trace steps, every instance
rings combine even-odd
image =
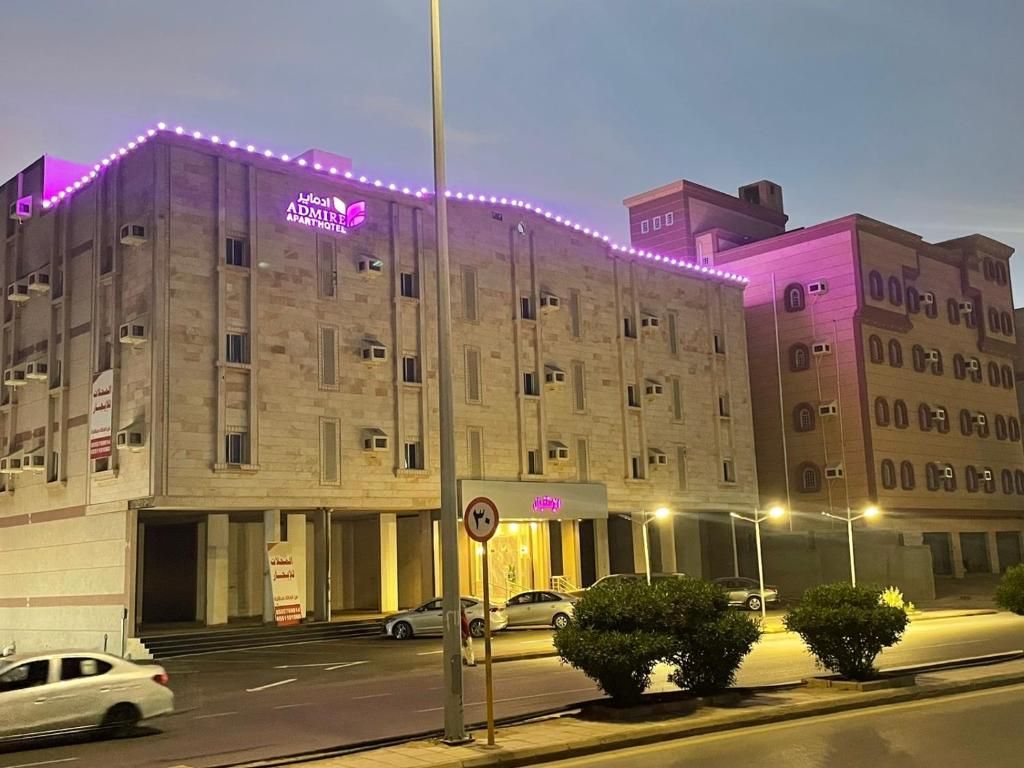
[[[258,648],[345,638],[383,636],[383,621],[374,619],[359,620],[308,623],[292,627],[258,626],[215,628],[152,634],[142,634],[139,639],[155,659],[163,659],[223,651]]]

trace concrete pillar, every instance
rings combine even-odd
[[[229,519],[228,514],[209,514],[206,521],[205,582],[205,622],[208,626],[227,623],[229,610],[229,552],[230,548]]]
[[[342,554],[340,559],[342,566],[340,576],[342,591],[342,610],[352,610],[356,603],[356,532],[354,520],[345,520],[341,526],[341,544]]]
[[[662,571],[670,573],[677,570],[675,543],[676,539],[674,520],[675,516],[655,522],[650,526],[657,530],[651,534],[659,537]]]
[[[643,517],[642,513],[633,513],[631,516],[632,534],[632,541],[634,568],[635,573],[642,574],[646,572],[646,567],[644,545],[644,534]]]
[[[703,556],[700,535],[700,521],[696,515],[679,515],[674,517],[676,571],[681,572],[696,578],[703,578],[704,569]],[[663,549],[663,559],[665,554]]]
[[[307,611],[307,596],[306,583],[307,579],[306,560],[307,555],[306,522],[306,515],[302,513],[291,513],[286,515],[287,525],[287,541],[291,548],[296,579],[296,586],[300,604],[300,615],[305,618]]]
[[[581,585],[581,566],[578,524],[576,520],[563,520],[560,527],[561,533],[561,545],[563,569],[563,575],[578,589]],[[543,588],[549,588],[549,584]]]
[[[194,621],[199,622],[204,622],[206,617],[206,597],[207,563],[205,555],[207,545],[207,530],[205,521],[200,521],[196,526],[196,554],[195,605],[195,612]]]
[[[136,564],[135,577],[136,581],[135,600],[135,619],[134,626],[135,630],[134,634],[139,634],[142,623],[144,592],[143,585],[144,581],[143,579],[145,551],[145,541],[146,527],[145,523],[141,522],[138,525],[138,531],[136,547]]]
[[[263,516],[264,544],[262,555],[262,564],[264,576],[264,586],[263,619],[265,623],[274,623],[274,609],[266,544],[280,542],[280,509],[273,510],[264,510]]]
[[[420,592],[419,599],[421,603],[433,598],[439,593],[435,591],[434,580],[434,567],[433,524],[430,511],[421,511],[418,516],[419,527],[418,532],[419,539],[418,554],[420,573]]]
[[[381,513],[379,517],[380,535],[380,612],[393,612],[398,610],[398,558],[397,517],[396,513]]]
[[[608,530],[608,519],[594,519],[594,536],[595,578],[598,579],[610,574],[610,560]]]
[[[313,515],[313,558],[314,564],[313,617],[315,621],[329,621],[331,613],[331,556],[332,552],[331,539],[331,511],[322,508],[316,510]]]
[[[991,574],[1000,574],[1000,567],[996,531],[988,531],[986,534],[986,541]]]
[[[951,553],[953,574],[954,578],[962,579],[965,575],[965,571],[960,536],[959,532],[953,530],[950,534]]]

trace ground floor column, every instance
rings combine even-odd
[[[677,571],[676,544],[676,535],[674,521],[674,516],[669,518],[655,522],[654,524],[658,530],[656,534],[659,538],[661,562],[661,571],[668,573],[673,573]]]
[[[634,568],[634,572],[640,574],[646,574],[646,560],[644,542],[645,530],[644,532],[643,517],[644,513],[632,513],[630,519],[632,530],[632,541]]]
[[[562,575],[571,582],[574,587],[580,588],[582,579],[581,570],[580,547],[578,525],[575,520],[562,520],[560,528],[561,533]],[[544,585],[548,589],[551,585]]]
[[[263,510],[264,547],[261,554],[264,579],[263,620],[267,623],[273,623],[275,616],[269,566],[266,544],[276,543],[280,542],[280,509]]]
[[[294,568],[296,576],[296,586],[299,598],[300,614],[304,619],[307,612],[307,571],[306,564],[307,554],[306,515],[302,513],[292,513],[286,515],[287,540],[291,548]]]
[[[608,527],[608,519],[594,519],[594,542],[595,574],[596,579],[599,579],[610,574],[610,557]]]
[[[686,514],[676,516],[673,521],[675,548],[676,570],[696,578],[703,578],[704,570],[700,520],[696,515]]]
[[[314,511],[313,515],[314,541],[314,592],[313,617],[315,621],[330,621],[330,611],[331,549],[331,510],[321,508]]]
[[[393,513],[381,513],[379,517],[380,535],[380,612],[393,612],[399,609],[398,591],[399,585],[397,515]]]
[[[228,620],[229,606],[229,551],[230,547],[229,524],[229,516],[224,513],[207,515],[206,524],[205,579],[205,624],[210,625],[226,624]]]
[[[435,590],[434,572],[433,520],[430,511],[421,511],[418,516],[419,529],[418,530],[419,542],[420,592],[419,601],[424,602],[433,598],[440,592]]]
[[[959,531],[954,531],[949,534],[950,540],[953,574],[955,578],[963,578],[965,575],[964,561],[960,536]]]
[[[989,564],[991,573],[996,574],[1000,574],[1000,563],[996,531],[986,531],[986,542],[988,553]]]

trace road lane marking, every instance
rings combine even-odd
[[[445,651],[441,650],[432,651],[424,652],[420,652],[415,655],[419,656],[436,655],[441,654]]]
[[[261,691],[279,686],[293,682],[294,682],[298,679],[294,678],[279,681],[262,686],[251,688],[246,689],[247,692],[256,692]]]
[[[78,760],[80,758],[74,757],[67,758],[57,759],[52,760],[28,763],[9,766],[9,768],[31,768],[35,766],[39,766],[50,765],[69,762]]]
[[[332,662],[286,665],[275,665],[273,669],[309,668],[324,667],[330,667],[334,665],[341,665],[349,662],[345,662],[333,661]],[[366,663],[364,662],[351,662],[354,663]]]
[[[231,711],[229,712],[217,713],[204,715],[200,715],[194,716],[194,719],[203,719],[224,717],[233,715],[238,714],[237,711]]]
[[[347,662],[335,665],[326,667],[325,671],[332,671],[338,669],[345,668],[368,663],[367,661],[355,661],[351,662]]]
[[[546,693],[535,694],[494,700],[494,704],[537,698],[555,696],[583,692],[597,693],[596,687],[585,688],[555,691]],[[417,713],[423,713],[441,711],[445,707],[437,707],[432,708],[416,710]],[[476,706],[484,706],[486,702],[481,701],[479,702],[468,702],[464,704],[465,707]]]
[[[378,698],[390,696],[393,694],[386,692],[385,693],[381,693],[356,697],[351,700],[355,701]]]
[[[273,708],[276,709],[285,709],[301,707],[308,706],[313,706],[313,703],[294,703],[292,704],[278,705]]]

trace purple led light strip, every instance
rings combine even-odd
[[[257,154],[268,159],[275,159],[283,163],[293,163],[314,173],[341,176],[347,180],[420,198],[430,197],[431,193],[426,187],[414,189],[361,175],[357,176],[350,171],[342,173],[335,167],[324,167],[319,163],[308,164],[303,158],[295,161],[287,154],[277,155],[269,149],[260,149],[252,144],[242,145],[235,140],[223,141],[217,134],[206,136],[198,131],[187,132],[181,125],[171,129],[162,121],[95,164],[92,170],[56,195],[42,201],[43,208],[47,209],[60,203],[88,184],[108,167],[161,132],[168,132],[251,154]],[[702,266],[695,263],[612,242],[608,235],[520,199],[447,190],[444,196],[465,202],[476,202],[526,210],[608,244],[613,251],[638,257],[699,275],[741,284],[749,283],[749,278],[733,273]]]

